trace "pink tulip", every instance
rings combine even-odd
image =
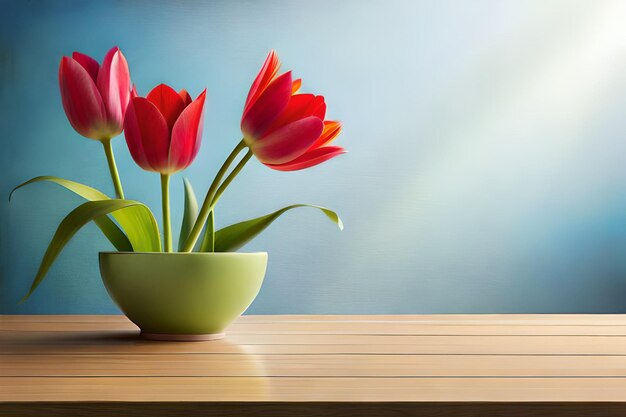
[[[162,174],[171,174],[184,169],[192,163],[196,156],[200,147],[203,125],[204,106],[206,94],[206,89],[193,102],[187,91],[182,90],[178,93],[166,84],[161,84],[156,87],[145,97],[136,97],[132,98],[127,111],[124,126],[126,140],[131,154],[136,163],[145,170],[158,172]]]
[[[302,80],[292,80],[291,71],[277,76],[280,63],[275,51],[271,51],[252,85],[246,101],[241,122],[241,127],[245,142],[257,158],[268,167],[278,170],[289,171],[304,169],[321,163],[345,152],[344,148],[329,145],[342,130],[339,122],[325,120],[326,106],[324,97],[311,94],[297,94]]]
[[[64,110],[73,128],[80,134],[89,138],[98,140],[109,139],[120,134],[123,128],[123,122],[128,103],[132,93],[128,66],[124,56],[118,47],[113,47],[105,56],[101,66],[93,58],[78,52],[74,52],[71,57],[64,56],[60,62],[59,73],[59,82]]]

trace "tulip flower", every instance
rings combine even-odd
[[[124,124],[124,129],[127,145],[134,160],[142,169],[160,173],[162,186],[165,247],[167,251],[172,251],[171,230],[169,215],[169,175],[184,169],[192,163],[200,149],[203,125],[204,106],[206,94],[206,89],[193,102],[186,89],[179,92],[164,84],[159,84],[145,97],[133,97],[129,103]]]
[[[277,54],[271,50],[251,87],[245,103],[241,124],[243,138],[228,157],[218,172],[208,191],[195,222],[183,247],[183,251],[190,252],[197,241],[206,222],[211,219],[210,215],[218,200],[224,191],[254,154],[260,162],[273,169],[284,171],[293,171],[312,167],[346,152],[342,147],[330,145],[341,131],[341,124],[336,121],[325,120],[326,108],[324,97],[311,94],[298,94],[301,84],[301,79],[292,80],[291,71],[277,76],[280,64]],[[226,178],[226,173],[240,152],[247,147],[248,151]],[[207,226],[207,232],[214,229]]]
[[[340,122],[325,120],[326,106],[324,97],[311,94],[297,94],[302,80],[292,80],[291,71],[277,76],[280,65],[276,52],[271,51],[251,87],[244,108],[241,125],[245,143],[259,160],[272,169],[287,171],[299,170],[319,164],[346,152],[343,148],[330,145],[341,131]]]
[[[64,56],[61,60],[59,68],[59,82],[63,106],[68,119],[73,128],[82,136],[101,141],[104,147],[112,177],[118,198],[123,198],[123,193],[112,150],[110,140],[121,133],[125,114],[132,91],[128,66],[124,56],[118,47],[113,47],[105,56],[101,66],[96,60],[82,53],[74,52],[71,57]]]

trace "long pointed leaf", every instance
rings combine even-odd
[[[74,181],[52,176],[38,176],[27,181],[19,185],[12,190],[9,197],[9,201],[15,191],[27,185],[38,182],[46,181],[55,183],[71,191],[87,200],[93,201],[110,199],[110,197],[98,190],[89,186]]]
[[[105,235],[118,250],[123,251],[143,251],[147,252],[160,250],[160,234],[154,232],[154,228],[155,220],[151,213],[147,216],[145,210],[138,210],[134,208],[130,208],[126,210],[112,213],[113,218],[119,223],[120,228],[106,216],[102,216],[95,222]],[[32,179],[16,187],[11,193],[20,188],[29,184],[37,182],[46,181],[55,183],[90,201],[97,201],[110,199],[107,195],[96,189],[80,183],[52,176],[40,176]]]
[[[116,223],[111,220],[108,216],[104,216],[99,218],[94,221],[99,229],[102,231],[105,236],[114,247],[118,251],[126,252],[129,251],[133,251],[133,247],[131,243],[128,238]]]
[[[264,216],[238,223],[231,225],[219,230],[215,234],[215,252],[235,251],[247,243],[254,238],[264,230],[275,220],[281,215],[287,211],[295,208],[304,207],[310,207],[319,209],[342,230],[343,224],[340,218],[335,212],[323,207],[306,204],[294,204],[286,207]]]
[[[118,222],[126,234],[131,244],[134,251],[139,252],[157,252],[161,251],[161,243],[158,225],[152,213],[147,206],[130,206],[125,210],[112,213],[112,215]]]
[[[185,243],[196,219],[198,214],[198,203],[192,186],[188,179],[184,177],[184,188],[185,192],[184,211],[181,227],[178,246],[178,250],[182,251]]]
[[[55,183],[90,201],[103,200],[110,199],[107,195],[94,188],[85,185],[80,183],[53,176],[40,176],[34,178],[19,185],[12,190],[9,197],[9,201],[13,194],[17,189],[36,182],[47,181]],[[107,238],[118,251],[132,251],[133,248],[129,240],[122,230],[106,215],[95,220],[96,224]]]
[[[76,208],[65,217],[58,227],[44,255],[37,273],[28,293],[22,300],[22,302],[28,298],[45,277],[48,271],[65,246],[80,229],[89,222],[98,218],[117,211],[138,210],[144,211],[146,216],[154,218],[148,207],[139,202],[128,200],[102,200],[98,201],[91,201],[84,203]],[[154,220],[154,226],[156,229],[156,220]]]
[[[215,207],[210,213],[205,226],[204,234],[202,238],[202,242],[200,246],[200,252],[215,252]]]

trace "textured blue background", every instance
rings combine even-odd
[[[267,250],[271,257],[266,282],[250,313],[626,312],[626,4],[622,1],[362,1],[248,1],[180,2],[24,1],[0,2],[0,167],[0,313],[112,313],[117,311],[105,293],[97,268],[97,251],[111,249],[93,225],[81,231],[61,256],[42,285],[26,304],[16,304],[29,286],[47,244],[61,218],[81,200],[52,184],[39,184],[20,191],[9,205],[6,197],[13,186],[36,175],[54,175],[80,181],[113,193],[100,144],[81,137],[70,128],[60,103],[56,74],[60,57],[76,50],[101,58],[113,44],[121,46],[141,94],[162,81],[198,94],[205,85],[209,91],[203,147],[194,165],[185,172],[199,192],[205,191],[219,164],[239,138],[239,117],[249,85],[269,49],[277,48],[286,68],[304,79],[304,89],[326,95],[330,116],[344,121],[345,130],[339,140],[351,153],[308,171],[281,174],[252,162],[223,199],[217,217],[221,225],[265,213],[292,202],[319,203],[338,210],[347,225],[342,234],[317,212],[304,210],[286,215],[246,250]],[[150,204],[159,218],[158,177],[134,166],[122,137],[113,142],[127,196]],[[182,175],[173,180],[175,226],[179,224],[182,195]]]

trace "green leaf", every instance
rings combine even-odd
[[[13,194],[17,189],[36,182],[47,181],[55,183],[90,201],[105,200],[110,199],[107,195],[94,188],[85,185],[80,183],[52,176],[39,176],[23,183],[13,189],[9,197],[9,201]],[[95,220],[96,224],[107,238],[118,251],[132,251],[133,248],[129,240],[122,230],[106,215]]]
[[[108,216],[104,216],[95,220],[95,223],[105,236],[115,248],[118,251],[124,252],[128,252],[133,251],[133,247],[131,243],[128,238],[115,222],[113,222]]]
[[[326,208],[318,206],[306,204],[294,204],[264,216],[234,224],[221,229],[215,233],[215,252],[235,251],[243,246],[259,234],[281,215],[287,211],[295,208],[304,207],[310,207],[319,209],[343,231],[343,223],[336,213]]]
[[[184,178],[184,189],[185,193],[184,208],[184,213],[180,233],[178,246],[178,250],[182,251],[185,243],[196,219],[198,214],[198,203],[193,189],[191,184],[187,178]]]
[[[58,184],[84,198],[91,201],[111,199],[106,194],[96,189],[80,183],[53,176],[38,176],[27,181],[19,185],[12,190],[9,199],[9,201],[15,191],[25,186],[36,182],[47,181]]]
[[[134,251],[139,252],[161,252],[161,243],[158,225],[152,213],[147,206],[143,205],[139,206],[131,206],[124,210],[112,213],[112,215],[118,222],[126,234],[131,244]],[[131,201],[129,200],[120,200],[123,201]]]
[[[213,208],[209,215],[204,229],[204,233],[200,247],[200,252],[215,252],[215,208]]]
[[[62,221],[58,227],[44,255],[37,273],[28,293],[22,300],[22,302],[28,298],[45,277],[48,271],[58,256],[66,245],[77,232],[85,225],[91,221],[111,213],[125,212],[131,210],[144,212],[146,217],[152,217],[155,230],[158,236],[158,229],[153,216],[148,207],[139,202],[128,200],[110,200],[90,201],[82,204],[69,213]]]
[[[101,217],[95,222],[105,235],[119,251],[130,251],[153,252],[160,251],[160,238],[154,217],[150,211],[132,206],[125,210],[112,213],[113,218],[117,221],[122,230],[106,216]],[[110,200],[107,195],[94,188],[73,181],[51,176],[40,176],[32,179],[16,187],[12,192],[24,186],[35,182],[46,181],[58,184],[88,200],[93,201]],[[125,239],[121,237],[125,234]]]

